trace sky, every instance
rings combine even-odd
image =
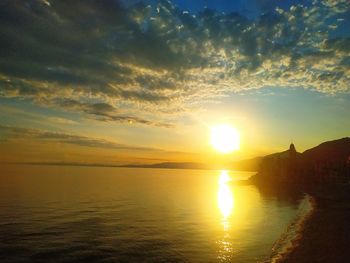
[[[134,164],[168,162],[229,162],[263,155],[287,149],[292,141],[300,152],[326,141],[350,136],[350,2],[346,0],[283,1],[261,0],[214,1],[204,0],[143,1],[101,0],[5,0],[0,2],[0,162],[67,163],[98,164]],[[241,138],[240,150],[224,155],[217,152],[210,144],[210,129],[220,124],[230,124],[239,131]]]

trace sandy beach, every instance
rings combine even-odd
[[[288,263],[318,262],[327,263],[335,263],[350,262],[350,248],[349,244],[350,236],[350,185],[342,186],[333,186],[327,189],[314,189],[310,191],[316,202],[316,206],[313,214],[305,224],[301,237],[296,248],[287,256],[283,262]]]

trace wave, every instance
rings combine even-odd
[[[283,261],[289,253],[295,249],[299,244],[306,221],[311,217],[314,211],[315,207],[315,200],[311,195],[305,194],[305,196],[300,203],[298,209],[297,215],[293,221],[289,224],[285,232],[281,236],[275,243],[272,248],[272,252],[268,259],[261,262],[262,263],[278,263]]]

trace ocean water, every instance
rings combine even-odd
[[[270,258],[276,243],[286,232],[299,215],[300,205],[304,197],[297,194],[286,194],[283,189],[269,190],[262,190],[253,185],[241,184],[236,181],[248,179],[253,173],[226,171],[114,168],[55,166],[8,165],[0,167],[0,259],[1,263],[12,262],[251,262],[262,262]]]

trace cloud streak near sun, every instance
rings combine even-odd
[[[0,96],[31,99],[37,104],[81,113],[85,116],[102,121],[137,123],[162,127],[174,127],[167,119],[168,114],[185,111],[191,108],[193,103],[216,98],[229,93],[268,87],[299,87],[312,89],[326,93],[350,92],[350,36],[339,32],[339,28],[349,16],[349,2],[345,0],[335,1],[324,1],[316,0],[309,6],[296,5],[287,10],[277,8],[254,19],[249,19],[238,13],[220,13],[207,9],[197,14],[182,11],[168,1],[162,1],[154,7],[141,2],[127,6],[112,0],[56,1],[28,0],[24,1],[6,0],[0,3]],[[156,116],[152,112],[162,113]]]
[[[161,149],[146,147],[140,147],[122,144],[109,140],[73,134],[62,132],[56,132],[38,129],[34,129],[18,127],[0,125],[0,133],[3,137],[3,141],[14,140],[22,140],[26,141],[31,140],[44,142],[69,144],[73,145],[93,148],[97,148],[119,150],[139,151],[158,152],[165,152]]]

